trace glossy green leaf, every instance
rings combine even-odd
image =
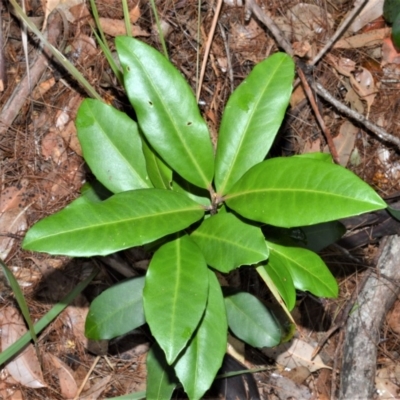
[[[268,258],[268,250],[261,229],[257,227],[244,222],[231,213],[223,213],[212,216],[204,221],[191,235],[192,239],[197,243],[205,257],[207,264],[220,271],[226,273],[242,265],[252,265]]]
[[[400,221],[400,210],[398,209],[396,209],[390,206],[387,206],[387,210],[390,215],[397,220]]]
[[[203,189],[191,184],[187,181],[178,175],[174,174],[173,182],[172,186],[175,191],[186,194],[190,198],[200,204],[209,209],[211,205],[210,194],[207,190]]]
[[[167,362],[171,364],[189,341],[198,325],[205,309],[208,295],[208,269],[202,253],[195,243],[187,235],[163,245],[156,251],[151,261],[147,272],[144,293],[144,306],[146,319],[153,335],[166,355]]]
[[[392,27],[392,39],[394,44],[397,49],[400,49],[400,12],[399,12],[394,21]]]
[[[160,347],[155,342],[147,355],[147,377],[146,400],[169,400],[172,396],[172,394],[177,384],[175,373],[173,368],[167,364],[164,353]]]
[[[400,0],[385,0],[383,6],[383,15],[387,22],[392,23],[394,22],[396,18],[400,13]]]
[[[318,252],[340,239],[346,231],[346,229],[343,224],[338,221],[331,221],[307,226],[292,228],[280,228],[268,225],[262,228],[266,238],[283,245],[291,247],[303,247],[313,251]]]
[[[254,296],[245,292],[238,293],[229,295],[225,297],[225,302],[228,319],[228,324],[233,333],[241,340],[254,347],[272,347],[276,345],[280,342],[282,330],[278,322],[264,305]]]
[[[295,247],[282,246],[272,242],[267,242],[270,252],[270,256],[268,265],[278,271],[285,268],[289,271],[296,289],[304,291],[308,291],[317,296],[322,297],[337,297],[338,293],[338,285],[328,268],[320,257],[315,253],[309,250],[303,248]]]
[[[275,158],[260,163],[249,170],[232,188],[225,198],[227,205],[238,213],[247,218],[276,226],[285,227],[305,226],[352,216],[385,208],[386,204],[372,188],[351,172],[340,166],[307,158],[291,157],[289,158]]]
[[[294,64],[292,59],[284,53],[276,53],[257,65],[249,75],[230,97],[224,111],[219,132],[216,159],[216,166],[215,181],[218,193],[223,196],[239,178],[253,166],[263,160],[267,154],[281,125],[291,94],[294,75]]]
[[[15,298],[17,301],[20,310],[29,329],[32,338],[35,344],[37,344],[38,340],[34,327],[32,319],[30,315],[29,308],[23,293],[16,278],[15,277],[12,272],[0,258],[0,266],[4,276],[6,277],[8,283],[11,288]]]
[[[164,189],[170,189],[172,180],[172,171],[165,163],[160,157],[149,145],[144,138],[142,142],[143,151],[146,162],[147,171],[150,179],[154,187]]]
[[[159,189],[142,189],[119,193],[100,203],[85,202],[73,203],[61,211],[38,222],[28,232],[23,243],[23,249],[65,255],[86,257],[96,255],[106,255],[124,249],[149,243],[166,235],[182,230],[201,218],[204,214],[202,207],[184,195],[171,191]]]
[[[95,181],[91,183],[87,182],[82,186],[81,191],[81,197],[79,198],[83,198],[88,201],[93,202],[101,202],[107,199],[113,195],[113,193],[111,192],[106,188],[98,181]]]
[[[295,155],[292,157],[306,158],[327,162],[333,163],[333,161],[332,157],[330,153],[314,152],[312,153],[306,153]]]
[[[292,277],[289,271],[286,267],[285,263],[281,262],[280,257],[276,255],[276,253],[271,252],[268,262],[262,264],[259,268],[264,268],[270,279],[271,279],[288,309],[290,311],[294,308],[296,301],[296,292]]]
[[[295,331],[295,323],[291,314],[285,302],[280,294],[278,289],[275,283],[271,278],[262,264],[255,268],[257,272],[265,283],[272,294],[281,308],[288,318],[288,321],[291,321],[291,325],[294,325],[288,330]],[[285,341],[285,337],[281,339]],[[290,303],[290,300],[287,302]]]
[[[209,292],[206,310],[199,326],[189,344],[177,361],[175,365],[175,371],[186,392],[191,400],[200,399],[210,387],[222,363],[226,351],[227,339],[227,319],[223,295],[218,281],[214,273],[209,270]]]
[[[151,145],[164,160],[180,175],[193,184],[206,189],[210,187],[214,172],[214,158],[212,146],[207,126],[200,113],[194,96],[191,89],[180,73],[166,58],[153,48],[138,40],[126,37],[117,37],[116,42],[117,51],[123,67],[125,87],[130,101],[134,108],[142,131]]]
[[[144,277],[140,277],[127,280],[111,287],[103,292],[91,303],[85,325],[85,335],[90,339],[96,340],[111,339],[124,334],[139,327],[145,323],[143,304],[143,297]]]
[[[82,103],[78,111],[76,122],[79,140],[81,144],[84,158],[95,176],[105,187],[114,193],[130,190],[153,187],[147,174],[146,165],[142,150],[142,145],[136,123],[124,113],[98,100],[86,99]]]
[[[339,240],[345,233],[346,229],[344,225],[338,221],[331,221],[323,223],[294,229],[293,228],[291,234],[293,238],[297,231],[304,235],[304,245],[300,244],[301,247],[306,247],[306,248],[315,252],[319,252],[320,251]]]

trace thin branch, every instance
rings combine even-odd
[[[339,160],[339,156],[335,147],[332,136],[323,119],[320,113],[313,94],[309,84],[304,74],[304,73],[300,67],[298,67],[297,70],[298,75],[302,83],[305,92],[319,124],[322,131],[323,132],[333,159],[336,164],[340,164]]]
[[[354,6],[353,10],[350,12],[331,38],[328,41],[325,45],[319,52],[315,58],[311,61],[310,65],[314,66],[325,54],[331,47],[339,38],[345,31],[354,18],[361,10],[367,2],[367,0],[356,0]]]
[[[289,55],[293,56],[293,50],[291,45],[279,28],[271,18],[256,4],[255,0],[246,0],[246,8],[250,13],[255,15],[257,19],[265,25],[270,31],[274,37],[279,46]]]
[[[206,45],[205,52],[202,63],[201,71],[200,72],[200,76],[197,88],[196,99],[198,103],[200,96],[200,95],[206,67],[211,46],[219,16],[222,7],[223,1],[224,0],[218,0],[211,28],[208,37]]]
[[[341,112],[350,118],[360,123],[367,129],[377,135],[380,139],[384,141],[395,145],[400,149],[400,139],[392,135],[387,132],[382,128],[376,125],[371,122],[364,116],[346,106],[332,96],[320,83],[314,82],[312,85],[313,89],[324,99],[335,107]]]

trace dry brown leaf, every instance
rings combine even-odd
[[[331,368],[324,363],[318,354],[313,360],[312,357],[315,347],[299,339],[295,338],[290,341],[277,346],[273,348],[263,348],[263,353],[276,360],[276,362],[286,368],[292,369],[301,366],[306,366],[312,373],[322,368]]]
[[[10,375],[18,382],[24,386],[32,388],[39,388],[47,386],[44,381],[41,368],[34,346],[30,343],[18,356],[6,364],[6,368]],[[24,322],[18,311],[14,307],[8,306],[2,309],[0,314],[1,330],[1,345],[2,351],[4,351],[19,339],[27,330]]]
[[[336,48],[348,49],[355,48],[380,45],[384,39],[390,37],[391,32],[391,28],[381,28],[383,29],[378,29],[357,35],[342,39],[336,42],[333,47]]]
[[[346,166],[350,158],[352,152],[354,148],[355,142],[359,129],[353,125],[350,121],[345,121],[341,126],[338,134],[333,140],[334,144],[339,156],[339,161],[342,166]],[[329,152],[327,146],[323,151]]]
[[[107,384],[109,383],[111,379],[111,375],[105,377],[92,386],[91,388],[80,397],[80,400],[94,400],[98,399],[101,394],[106,388]]]
[[[321,141],[318,137],[316,140],[311,142],[309,141],[306,142],[304,147],[302,153],[309,153],[320,152],[321,148]]]
[[[379,399],[399,399],[400,370],[400,365],[394,363],[386,367],[377,370],[375,378],[375,382],[376,390],[379,395]]]
[[[275,389],[274,390],[277,394],[279,399],[292,399],[290,398],[305,400],[311,400],[311,394],[310,389],[306,386],[297,384],[290,379],[285,377],[278,373],[272,372],[268,384]]]
[[[387,38],[383,40],[382,49],[382,56],[381,65],[392,64],[400,64],[400,53],[396,47],[394,45],[391,37],[387,37]]]
[[[61,393],[66,399],[74,399],[78,392],[78,386],[75,380],[73,371],[64,363],[58,358],[52,354],[48,353],[48,355],[55,369],[53,372],[57,373],[60,385]]]
[[[13,387],[6,381],[1,381],[0,384],[0,399],[20,400],[24,400],[21,390],[17,389]]]
[[[362,9],[353,20],[353,21],[349,27],[348,30],[353,33],[358,31],[362,28],[369,23],[382,16],[383,12],[383,6],[384,0],[369,0],[366,5]]]
[[[299,384],[303,384],[310,375],[311,374],[310,370],[306,367],[305,366],[301,366],[288,370],[282,371],[282,376],[292,380],[294,383]]]
[[[397,300],[391,310],[388,314],[386,318],[386,320],[389,326],[395,333],[399,334],[400,332],[400,301],[398,300]]]
[[[47,21],[48,17],[52,11],[56,8],[57,8],[61,1],[62,0],[42,0],[41,3],[42,3],[42,7],[44,11],[44,15],[43,30],[45,29],[47,25]]]
[[[306,98],[304,90],[302,86],[303,85],[298,85],[294,90],[292,93],[290,100],[290,104],[292,108],[296,107],[298,104]]]
[[[19,234],[27,229],[27,223],[25,209],[13,208],[0,214],[0,259],[5,260],[10,252],[16,239],[12,235]]]
[[[81,33],[73,41],[70,46],[71,50],[69,55],[75,58],[76,62],[87,67],[94,64],[96,62],[96,58],[98,51],[96,42],[93,38],[88,36]]]
[[[53,128],[43,137],[41,144],[41,150],[42,154],[45,159],[51,159],[57,164],[61,164],[67,160],[67,154],[65,145],[63,139],[57,134]]]
[[[0,199],[0,213],[14,208],[22,208],[24,205],[24,200],[23,198],[26,193],[26,188],[28,183],[29,182],[23,179],[19,187],[13,186],[8,188],[1,192]]]
[[[350,79],[353,88],[363,101],[367,102],[367,118],[368,118],[370,111],[372,105],[378,92],[373,76],[369,70],[361,66],[353,75]]]
[[[139,6],[139,4],[137,4],[129,13],[130,22],[133,24],[134,24],[138,21],[141,16],[141,12]]]
[[[107,18],[99,18],[100,25],[105,33],[113,37],[121,35],[126,35],[125,23],[123,20],[119,20]],[[132,35],[135,37],[139,36],[146,37],[150,36],[150,34],[139,27],[135,25],[132,25]]]
[[[334,21],[331,15],[324,9],[314,4],[300,3],[288,10],[285,17],[275,19],[277,24],[281,29],[287,38],[290,40],[294,37],[295,41],[302,42],[307,40],[313,42],[316,36],[325,32],[334,25]]]
[[[68,123],[65,127],[65,128],[60,131],[60,133],[70,149],[74,151],[77,155],[82,156],[82,149],[79,141],[77,135],[76,127],[75,123],[71,119]]]
[[[54,77],[52,77],[40,83],[35,87],[35,88],[32,94],[33,99],[37,100],[42,98],[44,95],[46,93],[55,85],[56,81]]]

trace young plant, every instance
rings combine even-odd
[[[85,100],[79,109],[76,124],[85,160],[98,180],[111,193],[99,195],[94,186],[87,187],[82,196],[61,211],[40,221],[29,230],[22,245],[25,249],[78,257],[105,255],[132,247],[151,244],[155,251],[145,277],[126,280],[105,291],[93,301],[86,323],[86,336],[95,339],[111,339],[147,323],[156,341],[147,358],[148,373],[147,399],[168,399],[180,381],[190,399],[199,399],[211,385],[221,365],[226,349],[228,328],[243,341],[255,347],[276,346],[281,340],[285,330],[260,300],[248,293],[220,288],[219,273],[227,273],[243,265],[253,266],[288,311],[294,307],[296,290],[308,291],[317,296],[334,297],[338,292],[337,283],[319,256],[309,249],[319,250],[343,234],[343,226],[333,220],[385,208],[386,204],[370,187],[351,172],[333,163],[329,155],[315,154],[285,158],[265,159],[279,129],[291,96],[294,73],[294,62],[285,54],[277,53],[260,63],[230,97],[223,114],[215,155],[206,123],[201,116],[192,91],[181,75],[165,57],[144,43],[128,37],[118,37],[116,45],[123,71],[125,88],[137,118],[137,124],[125,114],[97,100]]]

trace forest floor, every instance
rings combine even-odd
[[[91,176],[83,160],[74,125],[77,109],[87,94],[61,66],[45,57],[34,35],[28,33],[29,84],[21,27],[8,1],[3,0],[0,46],[4,58],[0,58],[0,166],[1,170],[0,223],[0,256],[14,273],[26,297],[33,320],[38,320],[90,273],[95,265],[101,270],[95,281],[40,334],[37,351],[24,356],[18,373],[5,364],[0,373],[0,399],[86,399],[109,398],[145,390],[146,374],[145,361],[150,339],[145,331],[137,331],[121,339],[93,345],[84,336],[84,324],[90,301],[103,290],[133,272],[143,274],[149,257],[141,252],[127,251],[101,259],[74,260],[21,250],[21,243],[27,229],[37,221],[62,209],[80,194],[81,187]],[[295,0],[262,0],[256,1],[225,0],[218,16],[201,86],[199,106],[215,139],[224,106],[233,90],[242,82],[256,64],[282,48],[294,56],[300,67],[315,61],[305,72],[316,99],[316,109],[326,126],[323,131],[301,84],[297,82],[285,120],[273,149],[275,155],[290,155],[318,151],[330,151],[340,164],[348,168],[369,184],[387,201],[396,201],[400,195],[400,97],[400,56],[393,47],[388,26],[382,17],[382,1],[369,1],[367,7],[377,6],[378,12],[358,11],[354,21],[317,61],[317,55],[352,10],[355,2],[344,0],[310,0],[306,3]],[[362,224],[347,234],[348,240],[326,249],[321,254],[340,283],[340,297],[333,300],[318,300],[307,295],[301,296],[294,311],[299,330],[298,348],[287,354],[299,368],[289,371],[258,350],[246,348],[241,360],[248,368],[267,368],[255,375],[261,399],[334,399],[339,388],[344,325],[331,335],[319,353],[321,363],[317,369],[304,347],[315,347],[337,321],[337,317],[356,291],[365,271],[376,266],[381,237],[400,232],[397,224],[374,230],[370,226],[360,235]],[[130,105],[94,37],[92,13],[89,2],[82,0],[25,0],[26,13],[38,27],[48,33],[48,40],[76,66],[105,101],[123,111]],[[158,0],[155,5],[161,21],[170,59],[196,92],[199,74],[218,3],[212,0],[200,2],[193,0]],[[399,379],[400,302],[396,302],[383,325],[378,350],[377,369],[389,368],[395,393]],[[151,2],[128,0],[133,35],[162,51]],[[2,347],[7,340],[16,341],[20,334],[21,320],[12,291],[3,276],[0,292],[1,310],[0,321]],[[114,37],[125,33],[121,0],[95,0],[110,47],[114,49]],[[278,39],[272,35],[269,19],[263,19],[259,12],[272,20],[282,34]],[[363,115],[374,126],[366,126],[355,117],[355,112]],[[4,335],[6,324],[16,327],[6,341]],[[324,99],[328,92],[337,103]],[[333,147],[326,144],[331,134]],[[339,110],[337,102],[349,111]],[[200,37],[197,31],[200,12]]]

